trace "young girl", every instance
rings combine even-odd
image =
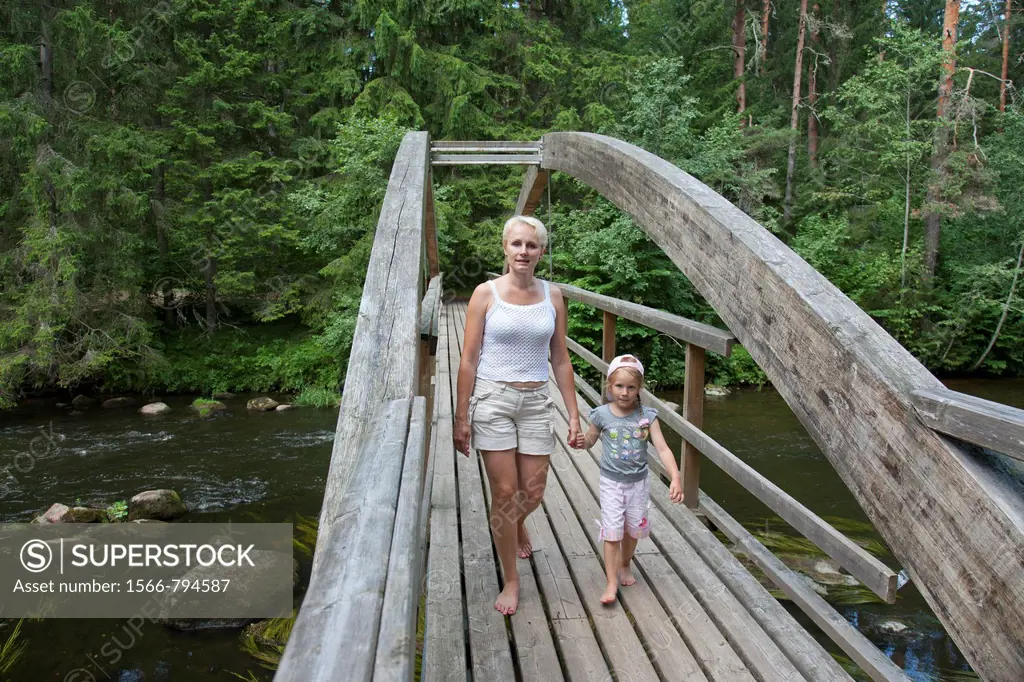
[[[600,489],[601,523],[601,538],[604,542],[604,555],[607,583],[601,602],[608,605],[616,600],[618,585],[628,586],[635,583],[630,564],[639,538],[648,536],[650,532],[647,510],[649,506],[650,480],[647,458],[647,440],[649,436],[671,478],[669,498],[677,504],[683,500],[680,475],[675,459],[661,432],[656,410],[642,405],[639,396],[643,384],[644,367],[633,355],[620,355],[610,362],[605,389],[605,403],[591,411],[589,429],[583,438],[583,448],[591,448],[600,437],[602,445]]]

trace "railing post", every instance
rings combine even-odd
[[[609,364],[616,355],[616,335],[617,315],[604,310],[603,315],[602,359]]]
[[[703,410],[705,367],[705,349],[689,342],[686,346],[683,417],[698,429],[703,429]],[[690,443],[684,441],[682,469],[682,480],[686,506],[695,510],[698,505],[698,492],[700,481],[700,451]]]

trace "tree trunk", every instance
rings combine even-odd
[[[904,230],[901,254],[901,300],[906,286],[906,258],[909,242],[909,226],[911,191],[911,153],[908,145],[906,156]],[[905,128],[905,139],[909,146],[911,138],[911,82],[908,74],[906,97]]]
[[[811,167],[818,168],[818,146],[819,140],[817,115],[816,111],[817,91],[818,51],[820,47],[820,23],[821,15],[820,6],[816,2],[813,6],[814,19],[811,34],[811,42],[814,49],[813,63],[809,71],[808,92],[808,103],[809,107],[808,122],[808,151]]]
[[[762,8],[761,27],[761,32],[763,44],[763,54],[761,55],[760,70],[760,74],[763,75],[765,70],[765,65],[768,53],[768,34],[769,26],[770,4],[770,0],[763,0]]]
[[[216,295],[215,278],[217,270],[218,260],[218,256],[210,255],[207,259],[204,271],[206,302],[206,314],[205,321],[207,332],[212,334],[216,329],[218,325],[218,317],[216,305]]]
[[[928,209],[925,218],[925,278],[930,285],[935,274],[938,260],[941,225],[941,218],[934,205],[941,200],[941,186],[945,171],[945,162],[948,155],[948,128],[945,120],[948,113],[950,99],[953,87],[953,77],[955,69],[955,47],[960,6],[959,0],[946,0],[942,41],[945,58],[939,87],[937,113],[939,125],[936,131],[931,166],[934,175],[927,192]]]
[[[207,333],[213,334],[218,325],[218,318],[216,304],[216,294],[215,279],[217,271],[219,253],[221,252],[220,243],[215,233],[208,233],[207,245],[207,254],[203,271],[205,286],[205,295],[206,311],[205,322]],[[202,181],[202,189],[205,209],[212,200],[212,188],[210,179],[205,177]],[[203,165],[205,173],[207,165],[204,161]]]
[[[802,65],[807,17],[807,0],[801,0],[797,47],[794,70],[793,92],[791,110],[791,138],[788,153],[784,210],[784,223],[788,224],[791,218],[793,190],[793,180],[795,169],[797,141],[799,126],[799,106],[801,90]]]
[[[1009,309],[1016,290],[1018,279],[1024,259],[1024,243],[1022,243],[1008,296],[1004,305],[1001,317],[994,332],[989,344],[979,359],[971,369],[972,372],[978,369],[994,346],[999,336],[1008,314]]]
[[[734,55],[734,78],[737,82],[736,98],[737,102],[737,112],[742,115],[746,108],[744,73],[745,67],[745,8],[742,0],[737,0],[737,5],[733,23],[733,38],[732,43]]]
[[[1006,84],[1008,73],[1009,51],[1009,35],[1012,12],[1012,0],[1006,0],[1004,18],[1002,49],[1002,62],[1001,75],[999,112],[1005,112],[1006,98]]]
[[[48,23],[44,20],[41,28],[40,49],[41,83],[45,102],[51,100],[53,95],[53,50],[50,35],[50,28]]]
[[[840,53],[838,49],[839,40],[833,39],[829,41],[828,56],[829,54],[829,67],[828,71],[829,75],[828,90],[835,90],[838,86],[841,73],[840,62]],[[842,24],[841,9],[839,0],[834,0],[832,11],[830,15],[830,20],[835,23]]]
[[[151,202],[151,213],[157,238],[158,252],[162,269],[166,272],[170,265],[169,244],[166,222],[165,209],[165,165],[161,162],[155,169],[153,198]],[[166,324],[173,325],[174,321],[173,304],[174,291],[169,286],[164,289],[162,306],[164,310]]]

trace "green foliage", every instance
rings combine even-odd
[[[123,521],[127,518],[128,512],[128,505],[126,500],[118,500],[108,506],[106,510],[107,516],[110,522],[116,522]]]
[[[426,129],[434,138],[529,140],[552,130],[594,131],[631,141],[688,171],[786,241],[933,370],[1024,373],[1024,326],[1018,297],[1010,295],[1021,239],[1024,130],[1013,87],[1005,115],[995,112],[1001,51],[997,6],[963,6],[955,90],[948,118],[954,148],[937,176],[931,166],[942,3],[891,2],[888,23],[872,2],[823,3],[819,43],[807,48],[805,69],[817,69],[819,101],[802,100],[801,117],[818,116],[821,131],[820,166],[798,154],[795,221],[781,228],[780,173],[785,169],[797,13],[791,4],[776,8],[764,37],[753,6],[746,16],[745,115],[736,114],[731,27],[734,5],[710,2],[569,0],[541,3],[431,2],[277,3],[266,0],[179,0],[166,4],[90,1],[39,6],[21,3],[0,10],[0,139],[0,410],[34,387],[88,385],[111,389],[295,391],[305,404],[334,405],[353,335],[373,234],[396,150],[407,130]],[[715,324],[722,323],[678,269],[627,217],[586,187],[556,175],[540,216],[552,219],[555,278]],[[521,168],[434,168],[438,243],[449,292],[467,292],[502,261],[497,236],[521,185]],[[682,348],[664,336],[623,321],[620,342],[649,360],[653,385],[678,385],[684,372]],[[761,385],[766,378],[741,348],[728,360],[709,355],[709,381]],[[923,214],[938,210],[943,223],[938,276],[925,286],[922,262]],[[593,349],[600,340],[600,319],[574,305],[570,332]],[[42,32],[53,48],[51,81],[40,67]],[[1014,45],[1024,44],[1024,21],[1010,26]],[[1009,79],[1024,81],[1024,65],[1013,62]],[[937,185],[939,201],[926,202],[928,184]]]
[[[293,522],[293,546],[295,551],[300,555],[312,559],[317,541],[318,529],[318,519],[314,517],[307,517],[297,513]]]
[[[19,619],[14,627],[10,632],[0,649],[0,673],[4,674],[9,673],[27,649],[29,642],[21,640],[21,629],[24,619]]]
[[[295,612],[290,618],[276,618],[260,621],[247,626],[240,635],[240,647],[242,651],[257,659],[261,668],[269,670],[277,670],[284,652],[285,647],[295,623]],[[251,671],[247,671],[247,676],[232,673],[235,677],[245,680],[259,680]]]

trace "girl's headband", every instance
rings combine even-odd
[[[638,359],[631,355],[620,355],[613,359],[609,365],[607,376],[611,376],[616,370],[625,367],[635,369],[642,375],[644,374],[644,368],[642,364]]]

